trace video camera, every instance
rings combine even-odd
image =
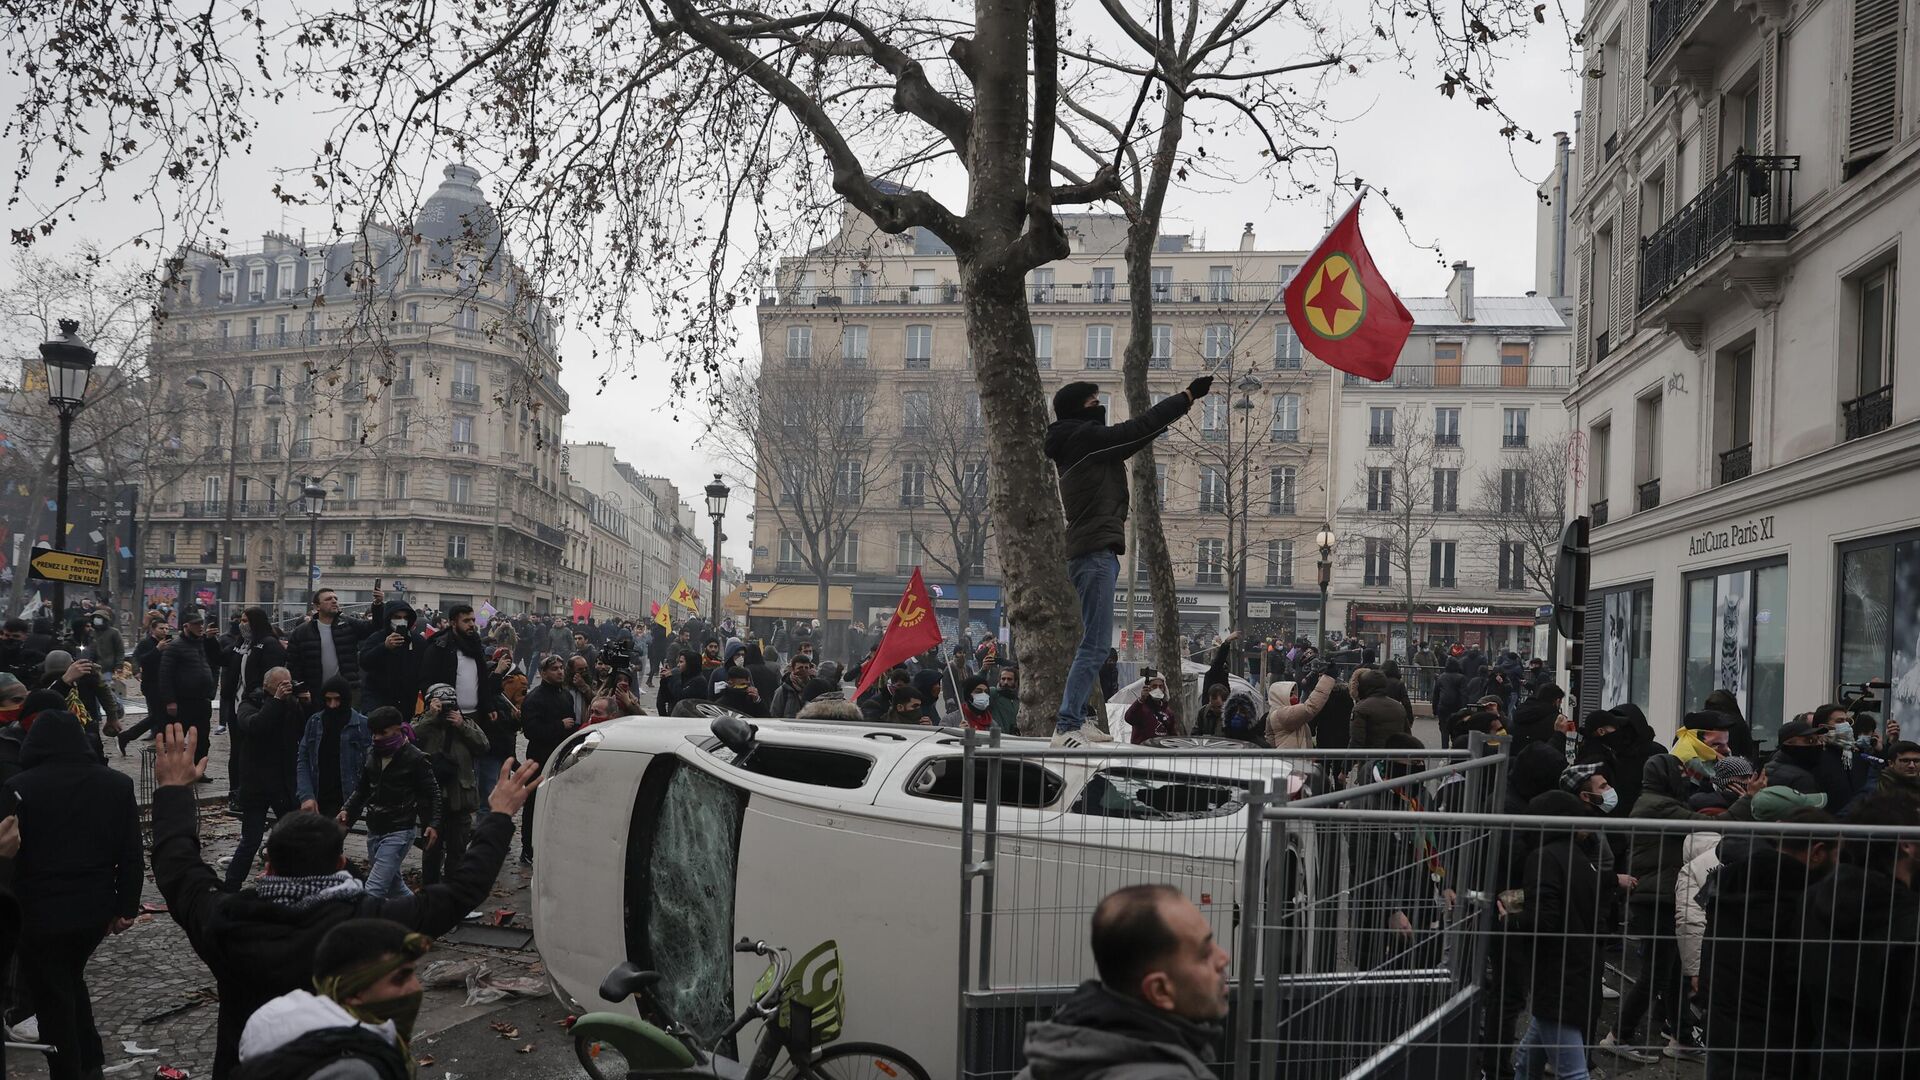
[[[600,662],[606,665],[613,672],[629,671],[631,667],[633,648],[631,643],[622,639],[608,642],[600,651]]]

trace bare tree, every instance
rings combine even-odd
[[[1366,523],[1366,535],[1358,545],[1349,545],[1345,561],[1354,562],[1353,548],[1357,546],[1364,561],[1371,546],[1385,562],[1400,578],[1405,606],[1405,630],[1409,659],[1415,638],[1414,605],[1421,588],[1414,569],[1437,522],[1432,510],[1434,470],[1446,451],[1436,447],[1432,435],[1412,423],[1397,424],[1393,435],[1373,441],[1355,468],[1355,483],[1343,503],[1343,513]]]
[[[977,395],[957,391],[952,384],[943,383],[905,391],[907,403],[900,459],[922,467],[923,493],[902,492],[902,503],[909,503],[915,546],[956,585],[959,633],[966,633],[970,621],[971,585],[983,569],[991,533],[987,486],[987,442]]]
[[[1476,479],[1476,488],[1468,509],[1471,534],[1482,549],[1496,551],[1496,558],[1489,563],[1489,584],[1504,588],[1524,587],[1538,593],[1546,603],[1553,603],[1553,588],[1562,531],[1567,520],[1567,495],[1571,462],[1569,439],[1563,435],[1529,445],[1525,450],[1504,452],[1497,467],[1482,468]]]

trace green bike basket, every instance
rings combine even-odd
[[[841,1034],[844,1018],[844,1003],[841,965],[835,940],[827,940],[806,953],[795,963],[784,982],[791,990],[782,1006],[778,1020],[782,1027],[791,1028],[795,1014],[794,1005],[801,1006],[799,1013],[809,1024],[811,1045],[816,1047],[831,1042]],[[754,995],[757,999],[772,989],[772,968],[756,981]]]

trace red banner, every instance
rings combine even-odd
[[[1372,262],[1360,231],[1358,198],[1316,248],[1284,291],[1284,305],[1289,320],[1306,351],[1333,367],[1377,382],[1389,378],[1413,326],[1413,318]]]
[[[943,639],[920,569],[916,567],[884,634],[873,660],[862,673],[862,679],[856,691],[856,698],[864,694],[882,673],[901,661],[921,653],[941,643]]]

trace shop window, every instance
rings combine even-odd
[[[1652,585],[1644,584],[1608,591],[1589,601],[1588,611],[1600,608],[1603,616],[1599,680],[1599,707],[1605,709],[1629,702],[1645,708],[1648,702],[1652,638]]]
[[[1783,720],[1787,600],[1787,566],[1784,562],[1705,572],[1687,577],[1682,712],[1700,708],[1706,697],[1716,689],[1726,689],[1737,701],[1757,740],[1770,745]]]
[[[1842,546],[1840,553],[1839,637],[1836,643],[1838,683],[1855,685],[1874,680],[1886,680],[1890,689],[1874,692],[1883,702],[1883,719],[1898,720],[1909,738],[1920,729],[1920,531],[1873,538]]]

